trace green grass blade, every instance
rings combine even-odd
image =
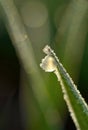
[[[65,69],[56,56],[56,55],[53,51],[49,46],[47,46],[44,48],[44,52],[48,55],[42,60],[42,63],[40,65],[42,68],[43,69],[47,72],[54,72],[56,75],[58,79],[58,80],[60,83],[64,96],[64,98],[68,107],[69,110],[72,118],[78,130],[87,130],[88,128],[88,107],[86,103],[80,93],[76,86]]]
[[[52,101],[50,94],[45,86],[47,86],[46,85],[43,80],[42,74],[41,74],[39,66],[37,66],[36,57],[35,58],[33,47],[32,49],[32,44],[29,38],[23,23],[21,19],[18,11],[15,5],[14,0],[0,0],[0,11],[2,12],[3,20],[4,21],[11,39],[12,39],[13,42],[12,42],[20,61],[21,66],[23,67],[25,72],[26,72],[27,78],[28,83],[31,84],[32,89],[35,97],[38,104],[38,108],[40,108],[42,119],[40,123],[42,122],[43,126],[41,127],[44,128],[47,130],[57,130],[58,124],[57,125],[59,116],[56,118],[55,112],[59,113],[58,112],[57,109]],[[27,120],[30,121],[30,117],[29,116]],[[54,116],[56,120],[54,120]],[[30,103],[29,101],[29,103],[28,106]]]

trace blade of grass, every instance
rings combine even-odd
[[[43,116],[41,117],[44,118],[44,125],[46,125],[46,130],[52,129],[57,130],[57,124],[58,120],[60,121],[59,115],[58,117],[54,122],[53,118],[56,116],[55,113],[56,112],[58,113],[51,99],[50,95],[47,90],[45,86],[46,86],[45,83],[44,83],[38,67],[36,63],[36,59],[34,55],[32,47],[31,42],[25,30],[25,28],[21,20],[18,12],[15,5],[13,0],[0,0],[0,8],[3,15],[3,19],[5,23],[9,34],[13,42],[13,45],[15,49],[20,60],[20,62],[24,69],[27,75],[28,79],[28,81],[32,83],[32,88],[37,101],[41,110]]]
[[[77,89],[77,88],[67,72],[66,71],[62,64],[60,62],[56,55],[53,51],[49,46],[47,46],[44,48],[44,52],[48,55],[42,60],[42,63],[40,65],[41,68],[43,69],[47,72],[54,72],[56,75],[58,79],[58,81],[59,81],[64,95],[64,99],[65,99],[67,105],[73,120],[78,130],[87,130],[88,128],[88,107],[86,103],[80,93]]]
[[[66,4],[66,7],[63,13],[63,17],[59,20],[61,20],[59,24],[58,22],[58,30],[56,36],[57,55],[59,55],[61,60],[63,61],[61,62],[65,64],[63,65],[68,69],[70,74],[71,74],[73,78],[76,82],[77,83],[78,81],[80,69],[80,66],[82,61],[85,44],[85,41],[87,33],[88,23],[87,19],[88,5],[88,1],[86,0],[71,0],[67,6]],[[59,47],[59,52],[58,50]],[[69,63],[70,61],[70,65]]]

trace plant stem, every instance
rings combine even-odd
[[[45,82],[44,84],[42,77],[40,73],[40,71],[36,63],[36,59],[33,52],[32,45],[30,44],[32,44],[27,34],[24,26],[18,12],[14,3],[13,0],[0,0],[0,5],[3,17],[3,19],[7,28],[9,34],[13,42],[13,45],[16,51],[21,63],[23,63],[20,65],[22,65],[27,75],[28,79],[32,84],[32,88],[39,105],[43,114],[45,121],[46,125],[47,123],[47,128],[48,130],[52,128],[52,129],[55,128],[56,124],[57,121],[52,123],[50,120],[55,116],[54,111],[57,111],[53,104],[51,100],[51,98],[45,86]],[[47,115],[48,111],[48,110],[52,112]],[[46,118],[50,117],[51,119],[49,120]]]
[[[69,75],[66,71],[62,64],[60,62],[53,50],[48,46],[47,45],[44,49],[44,51],[47,55],[42,61],[42,63],[40,65],[42,68],[43,69],[47,72],[54,72],[56,75],[61,86],[63,94],[64,94],[64,98],[65,100],[71,115],[74,122],[78,130],[86,130],[88,126],[88,107],[86,103],[75,85]]]

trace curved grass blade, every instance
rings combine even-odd
[[[41,62],[40,67],[46,71],[47,72],[54,72],[56,75],[61,86],[63,94],[64,94],[64,98],[65,100],[69,110],[72,118],[77,128],[77,130],[87,130],[88,128],[88,107],[86,103],[80,93],[76,86],[63,66],[60,62],[53,50],[47,45],[43,50],[47,55],[42,61],[42,64]]]
[[[0,0],[0,9],[2,16],[2,18],[6,26],[6,28],[11,39],[14,47],[16,51],[16,53],[19,59],[19,61],[26,74],[27,79],[28,83],[28,88],[30,83],[34,96],[35,99],[38,104],[37,107],[39,111],[40,112],[39,117],[41,120],[39,123],[39,127],[42,126],[42,128],[46,129],[47,130],[57,130],[58,128],[58,119],[61,123],[61,119],[58,112],[56,107],[54,103],[52,100],[51,96],[49,92],[45,86],[46,86],[45,81],[44,83],[43,78],[39,68],[37,65],[36,56],[35,58],[34,52],[30,38],[29,38],[24,25],[18,11],[16,6],[14,0]],[[24,87],[24,89],[26,92],[25,94],[23,91],[26,102],[28,103],[23,107],[27,108],[26,107],[28,108],[30,104],[31,103],[26,100],[28,98],[27,91],[30,91]],[[26,118],[28,123],[26,127],[29,125],[30,119],[29,112],[29,110]],[[57,116],[58,114],[57,118],[55,113],[58,113]],[[26,95],[27,97],[26,99]],[[25,77],[24,78],[25,80]],[[22,88],[21,89],[22,91]]]

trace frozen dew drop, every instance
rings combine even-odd
[[[52,72],[56,70],[57,64],[55,60],[51,55],[47,55],[43,60],[42,58],[42,63],[40,65],[41,68],[47,72]]]

